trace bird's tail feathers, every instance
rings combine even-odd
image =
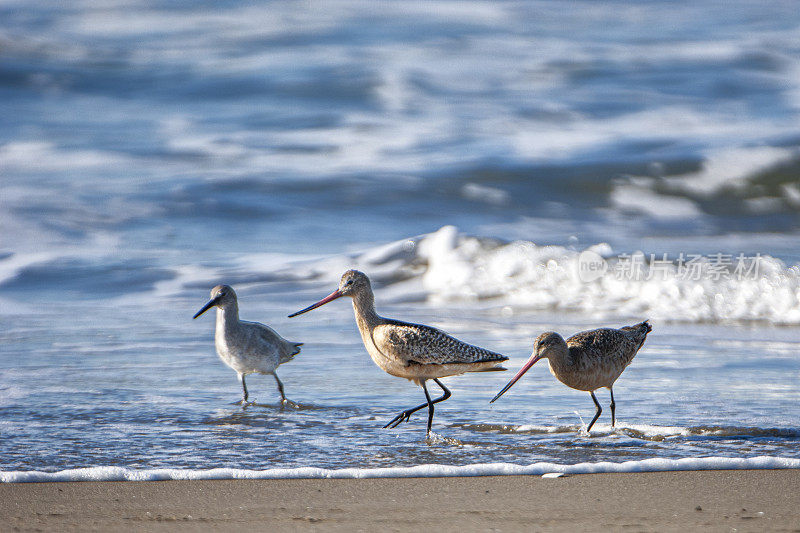
[[[634,332],[638,334],[646,335],[652,331],[652,327],[649,322],[649,319],[631,326],[626,326],[619,329],[630,332]]]
[[[642,347],[646,339],[648,334],[652,331],[652,327],[649,322],[649,318],[647,320],[629,327],[622,329],[628,329],[632,332],[639,343],[637,351]]]
[[[505,371],[508,369],[507,368],[500,366],[496,366],[494,367],[480,369],[472,370],[468,371],[471,372],[490,372],[501,371]]]
[[[292,360],[296,355],[300,353],[301,349],[300,348],[304,343],[296,343],[290,341],[286,347],[286,350],[281,358],[281,364]]]

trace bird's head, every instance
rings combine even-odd
[[[197,318],[212,307],[216,306],[223,309],[225,306],[236,302],[236,294],[232,287],[225,285],[217,285],[211,290],[210,295],[211,299],[195,314],[193,318]]]
[[[534,342],[533,352],[531,358],[533,361],[531,365],[540,359],[547,358],[553,355],[562,348],[566,348],[566,343],[562,336],[555,332],[546,332],[539,335]]]
[[[342,275],[337,289],[329,295],[308,307],[288,316],[293,317],[305,313],[341,297],[346,296],[353,297],[365,290],[371,291],[369,278],[364,273],[357,270],[348,270]]]
[[[343,296],[352,296],[360,292],[366,288],[371,288],[369,278],[363,272],[356,270],[348,270],[341,277],[338,288],[338,292]]]
[[[498,399],[512,386],[539,360],[543,358],[548,358],[556,353],[556,351],[562,348],[566,349],[566,344],[562,336],[555,332],[546,332],[539,335],[534,342],[533,352],[529,359],[511,380],[507,384],[490,402],[491,403]]]

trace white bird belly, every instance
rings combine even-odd
[[[264,373],[272,373],[278,365],[278,358],[253,349],[249,345],[239,346],[232,346],[223,340],[215,343],[218,355],[223,362],[239,374]]]

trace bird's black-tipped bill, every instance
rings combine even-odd
[[[342,294],[338,289],[326,297],[319,301],[313,304],[308,307],[294,313],[288,315],[289,318],[294,317],[312,310],[338,298],[342,296]]]
[[[193,319],[195,319],[202,315],[204,313],[209,309],[217,304],[219,299],[218,298],[214,298],[205,304],[193,317]]]
[[[536,356],[532,356],[510,381],[504,387],[489,403],[492,403],[498,399],[520,379],[541,357]]]

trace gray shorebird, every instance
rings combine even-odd
[[[638,324],[617,329],[605,328],[581,332],[570,337],[565,341],[562,336],[554,332],[541,333],[535,341],[533,353],[529,359],[510,381],[489,403],[496,401],[540,359],[547,357],[550,371],[558,380],[574,389],[589,392],[598,410],[585,431],[589,432],[601,413],[602,409],[594,393],[596,389],[603,387],[609,388],[611,399],[612,428],[615,424],[615,404],[613,392],[613,384],[633,359],[645,341],[647,335],[652,329],[647,320]]]
[[[360,271],[349,270],[342,276],[337,290],[318,302],[289,316],[293,317],[319,307],[340,297],[347,296],[352,298],[356,322],[365,347],[375,364],[391,375],[407,379],[422,387],[426,397],[426,402],[413,408],[404,410],[383,427],[392,428],[409,419],[411,414],[428,406],[427,432],[430,434],[435,405],[449,398],[452,394],[441,382],[439,378],[470,372],[506,370],[499,364],[509,358],[504,356],[460,341],[433,327],[384,318],[375,313],[374,296],[368,277]],[[442,396],[432,400],[426,386],[426,380],[432,380],[444,391]]]
[[[224,363],[237,372],[243,391],[242,404],[246,404],[249,396],[244,376],[251,373],[270,374],[275,378],[283,403],[289,402],[284,393],[284,387],[276,373],[276,368],[281,364],[289,361],[300,352],[301,343],[297,343],[286,340],[271,328],[261,323],[239,320],[237,296],[233,288],[227,285],[218,285],[211,290],[211,299],[193,316],[194,320],[212,307],[217,306],[215,337],[216,351]]]

